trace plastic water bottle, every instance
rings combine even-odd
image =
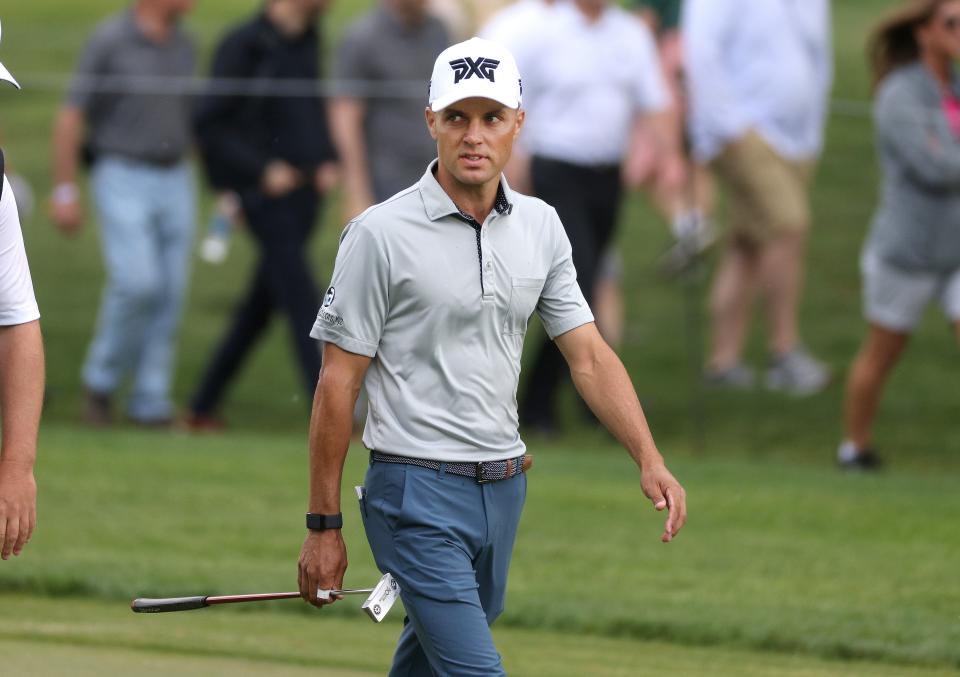
[[[239,213],[239,201],[235,193],[224,193],[217,198],[207,229],[207,232],[200,246],[200,258],[209,264],[221,264],[226,260],[229,250],[231,236],[235,221]]]

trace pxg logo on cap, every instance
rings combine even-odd
[[[515,59],[508,49],[498,43],[478,38],[473,38],[452,46],[440,54],[435,63],[430,85],[429,104],[433,111],[439,111],[458,101],[469,98],[487,98],[498,102],[509,108],[518,109],[522,102],[521,79]]]
[[[463,79],[468,79],[475,75],[480,79],[488,79],[493,83],[495,80],[495,72],[501,61],[493,59],[481,57],[474,60],[468,57],[450,61],[450,66],[454,69],[455,77],[454,84],[459,83]]]

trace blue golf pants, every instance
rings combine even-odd
[[[479,485],[475,480],[415,466],[372,462],[366,477],[366,496],[362,505],[366,534],[379,570],[391,573],[399,583],[407,615],[391,669],[390,677],[505,676],[500,657],[493,642],[490,626],[503,610],[507,578],[511,554],[526,493],[526,476],[522,474],[499,482]]]

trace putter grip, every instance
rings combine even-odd
[[[159,599],[141,598],[133,600],[131,607],[134,612],[139,613],[155,613],[191,610],[207,607],[206,596],[194,596],[192,597],[170,598]]]

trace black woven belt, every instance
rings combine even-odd
[[[426,459],[387,454],[371,450],[371,459],[376,462],[412,465],[438,471],[443,468],[444,472],[455,475],[473,478],[481,484],[499,481],[513,477],[523,472],[523,463],[525,456],[521,456],[504,460],[472,463],[468,462],[444,462]]]

